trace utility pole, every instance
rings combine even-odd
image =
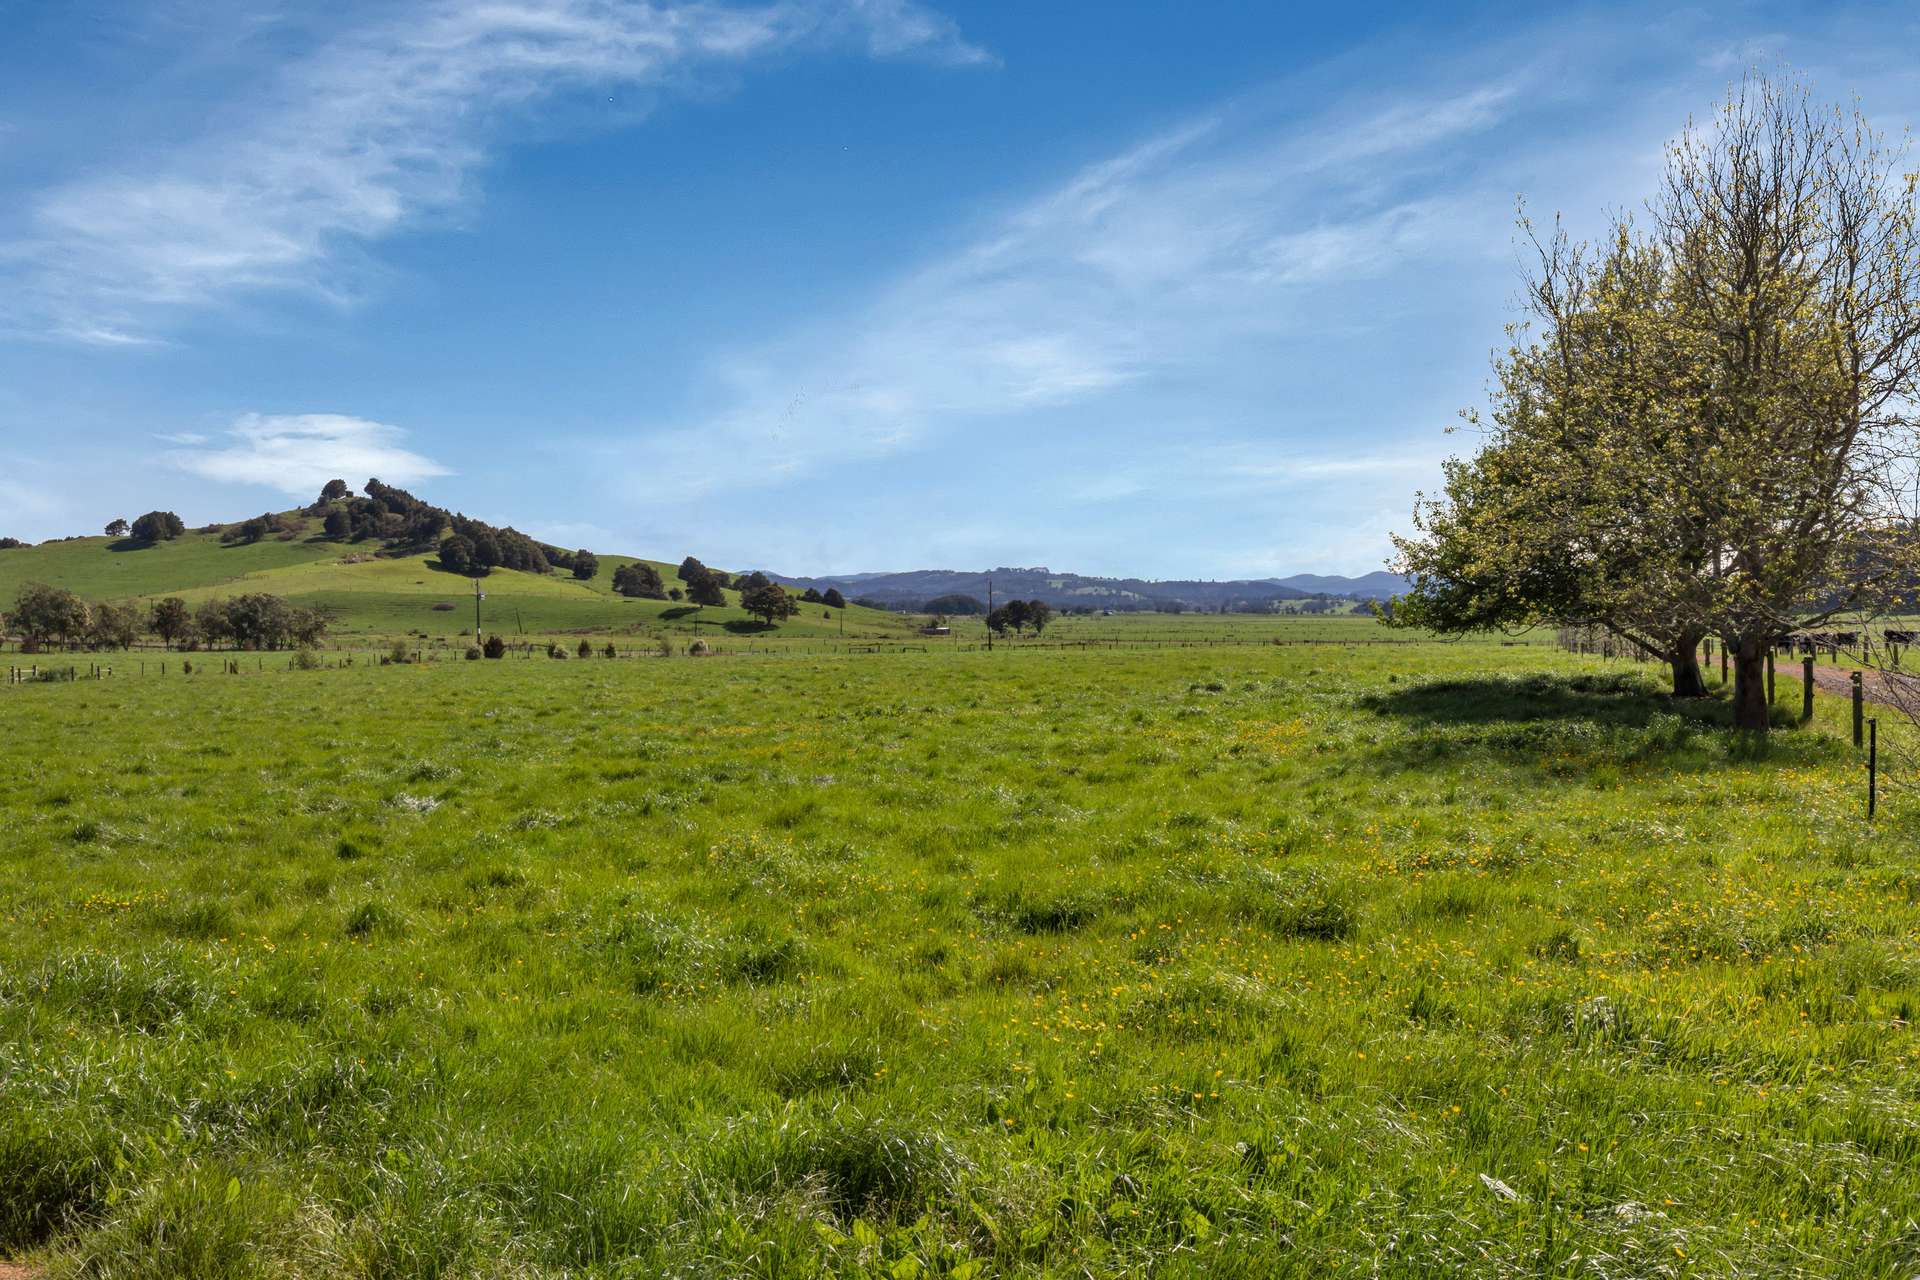
[[[475,644],[481,643],[481,603],[485,598],[480,588],[480,583],[477,577],[474,581],[475,627]]]

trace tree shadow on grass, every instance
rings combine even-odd
[[[1643,726],[1657,717],[1680,713],[1704,721],[1731,725],[1730,713],[1724,701],[1713,697],[1681,700],[1663,694],[1651,680],[1634,671],[1564,675],[1539,672],[1416,681],[1362,697],[1358,703],[1366,710],[1419,723],[1455,725],[1577,720]]]
[[[778,628],[773,624],[757,620],[745,619],[734,619],[725,621],[722,625],[731,634],[760,634],[774,631]]]
[[[1379,745],[1376,755],[1385,765],[1424,769],[1473,755],[1569,778],[1600,767],[1653,766],[1669,771],[1703,770],[1735,762],[1816,763],[1846,749],[1836,738],[1815,732],[1788,731],[1795,722],[1788,708],[1775,705],[1775,732],[1763,735],[1735,730],[1727,698],[1675,699],[1643,672],[1569,674],[1527,673],[1418,681],[1360,697],[1360,709],[1404,722],[1406,730]]]
[[[149,549],[157,545],[157,541],[123,537],[108,545],[107,550],[114,552],[129,552]]]

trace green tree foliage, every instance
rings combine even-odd
[[[727,603],[720,576],[708,571],[703,571],[687,581],[687,598],[694,604],[703,606],[722,607]]]
[[[104,529],[104,534],[109,537],[120,538],[127,536],[130,530],[130,523],[123,518],[115,518],[107,523]]]
[[[251,545],[270,535],[297,533],[299,524],[277,513],[268,512],[242,522],[223,531],[220,538],[221,543]]]
[[[651,565],[644,562],[635,561],[621,566],[614,573],[612,583],[615,591],[624,596],[636,598],[659,599],[668,599],[666,587],[658,571]]]
[[[7,624],[30,649],[38,649],[55,642],[68,647],[86,636],[91,618],[91,612],[87,603],[73,592],[39,583],[26,583],[19,590],[13,607],[6,617]]]
[[[975,596],[963,593],[951,593],[928,599],[921,607],[922,612],[951,616],[979,616],[987,612],[986,604]]]
[[[584,549],[574,551],[572,558],[571,573],[576,580],[589,581],[595,577],[599,570],[599,562],[597,556]]]
[[[330,620],[324,611],[296,606],[279,597],[264,593],[248,593],[229,598],[209,601],[197,612],[195,624],[200,634],[209,644],[228,643],[243,649],[273,649],[309,647],[320,643],[325,637]]]
[[[343,541],[350,537],[352,532],[351,518],[347,512],[336,508],[328,512],[323,521],[323,528],[327,537],[336,541]]]
[[[476,574],[475,544],[464,535],[454,534],[443,540],[439,545],[438,558],[441,568],[449,572],[466,575]],[[485,569],[478,572],[483,576]]]
[[[821,604],[823,599],[821,594],[817,588],[809,586],[805,589],[800,598],[803,603],[812,604]]]
[[[1053,619],[1054,611],[1049,604],[1042,600],[1035,599],[1027,602],[1027,621],[1032,627],[1036,635],[1042,634],[1045,628]]]
[[[768,581],[762,585],[743,594],[741,604],[748,613],[768,624],[773,624],[784,620],[798,611],[798,604],[781,585]]]
[[[1415,583],[1391,612],[1394,623],[1454,632],[1548,621],[1600,626],[1674,665],[1676,693],[1702,690],[1694,652],[1702,636],[1718,635],[1734,657],[1736,723],[1760,731],[1769,725],[1763,661],[1776,636],[1845,608],[1875,612],[1908,595],[1920,572],[1908,478],[1920,453],[1920,271],[1920,210],[1914,185],[1861,116],[1817,108],[1804,92],[1749,77],[1707,128],[1690,130],[1672,148],[1648,232],[1622,221],[1599,256],[1554,235],[1543,245],[1527,292],[1532,322],[1498,363],[1488,440],[1476,456],[1447,465],[1445,496],[1417,508],[1415,536],[1398,540],[1398,565]]]
[[[830,587],[822,595],[822,604],[834,609],[843,609],[847,608],[847,602],[838,588]]]
[[[151,607],[149,618],[149,628],[168,646],[184,640],[190,633],[192,628],[192,617],[185,602],[180,597],[168,597],[154,603]]]
[[[185,525],[178,515],[170,511],[151,511],[137,518],[130,526],[130,536],[136,540],[148,544],[177,538],[186,532]]]
[[[330,504],[347,498],[351,493],[344,479],[329,479],[320,492],[318,501],[322,504]]]
[[[95,603],[88,606],[90,615],[86,635],[86,644],[93,649],[128,649],[133,645],[140,631],[140,616],[132,605],[113,603]]]
[[[0,550],[5,550],[21,548],[30,545],[21,539],[10,537],[0,537]]]
[[[696,578],[707,575],[710,571],[696,558],[690,555],[683,560],[677,571],[678,578],[684,582],[691,584]]]

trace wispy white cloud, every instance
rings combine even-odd
[[[170,153],[74,179],[31,198],[27,232],[0,248],[0,284],[13,292],[14,327],[38,326],[77,341],[114,346],[146,341],[156,311],[209,304],[248,290],[292,290],[341,302],[359,294],[368,268],[355,249],[464,199],[505,118],[542,98],[591,86],[660,92],[773,53],[848,46],[881,57],[916,57],[961,66],[991,61],[951,21],[909,0],[781,0],[751,8],[705,3],[632,4],[613,0],[508,0],[480,5],[424,0],[400,7],[375,26],[349,32],[284,68],[267,100],[234,103],[226,116],[238,120]]]
[[[1493,127],[1514,104],[1529,72],[1521,68],[1502,81],[1388,103],[1332,120],[1248,121],[1228,112],[1191,122],[1095,164],[996,219],[961,250],[892,282],[863,311],[716,361],[709,414],[691,428],[650,433],[620,448],[638,482],[694,497],[740,476],[715,477],[711,457],[744,449],[762,461],[755,475],[771,485],[824,467],[917,447],[988,421],[1093,403],[1122,387],[1258,356],[1257,347],[1329,323],[1315,298],[1327,290],[1351,291],[1439,248],[1458,255],[1462,240],[1504,246],[1504,234],[1487,235],[1487,215],[1456,193],[1411,194],[1380,179],[1381,169],[1413,164],[1422,151]]]
[[[167,457],[175,467],[218,482],[269,487],[291,495],[310,497],[331,478],[343,478],[356,485],[369,476],[401,486],[453,473],[436,461],[404,447],[405,433],[397,427],[356,417],[331,414],[273,415],[249,414],[236,420],[220,446],[179,449]],[[172,437],[187,442],[207,439],[192,432]]]

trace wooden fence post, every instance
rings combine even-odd
[[[1802,720],[1808,722],[1812,721],[1814,709],[1814,659],[1810,653],[1803,658],[1803,693]]]

